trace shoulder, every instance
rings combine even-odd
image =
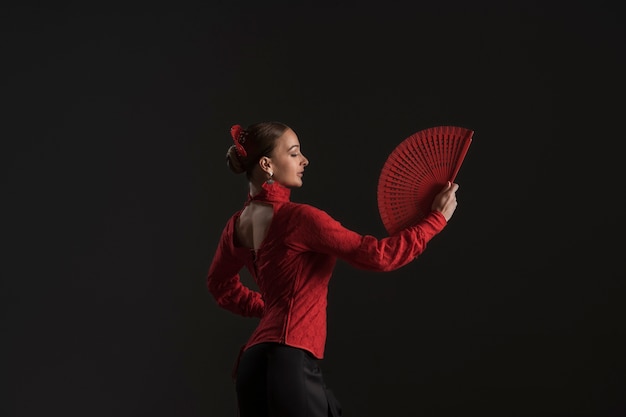
[[[222,230],[222,235],[225,236],[232,235],[234,230],[234,226],[237,220],[241,213],[241,210],[235,213],[228,218],[225,223]]]
[[[295,203],[291,202],[285,207],[289,211],[291,219],[295,220],[311,222],[323,222],[334,221],[334,219],[325,211],[319,208],[309,204],[301,203]]]

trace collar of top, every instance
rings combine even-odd
[[[262,185],[262,190],[254,196],[248,195],[248,202],[252,201],[271,202],[286,202],[290,200],[291,189],[284,186],[275,181],[271,183],[264,182]]]

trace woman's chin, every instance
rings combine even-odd
[[[297,180],[295,180],[288,183],[282,184],[288,188],[300,188],[303,184],[302,178]]]

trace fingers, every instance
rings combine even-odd
[[[459,184],[455,183],[450,182],[452,181],[447,181],[442,190],[442,192],[448,191],[455,192],[458,190],[459,186]]]
[[[436,196],[432,206],[433,209],[441,212],[447,220],[450,220],[456,209],[458,203],[456,197],[456,192],[459,188],[459,184],[448,181],[438,195]]]
[[[450,199],[456,204],[457,201],[456,196],[456,192],[459,188],[459,184],[456,183],[452,183],[448,182],[450,185],[448,192],[450,196]]]

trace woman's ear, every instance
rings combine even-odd
[[[260,166],[262,170],[266,172],[270,172],[271,170],[271,159],[265,156],[264,156],[260,158],[259,163]]]

